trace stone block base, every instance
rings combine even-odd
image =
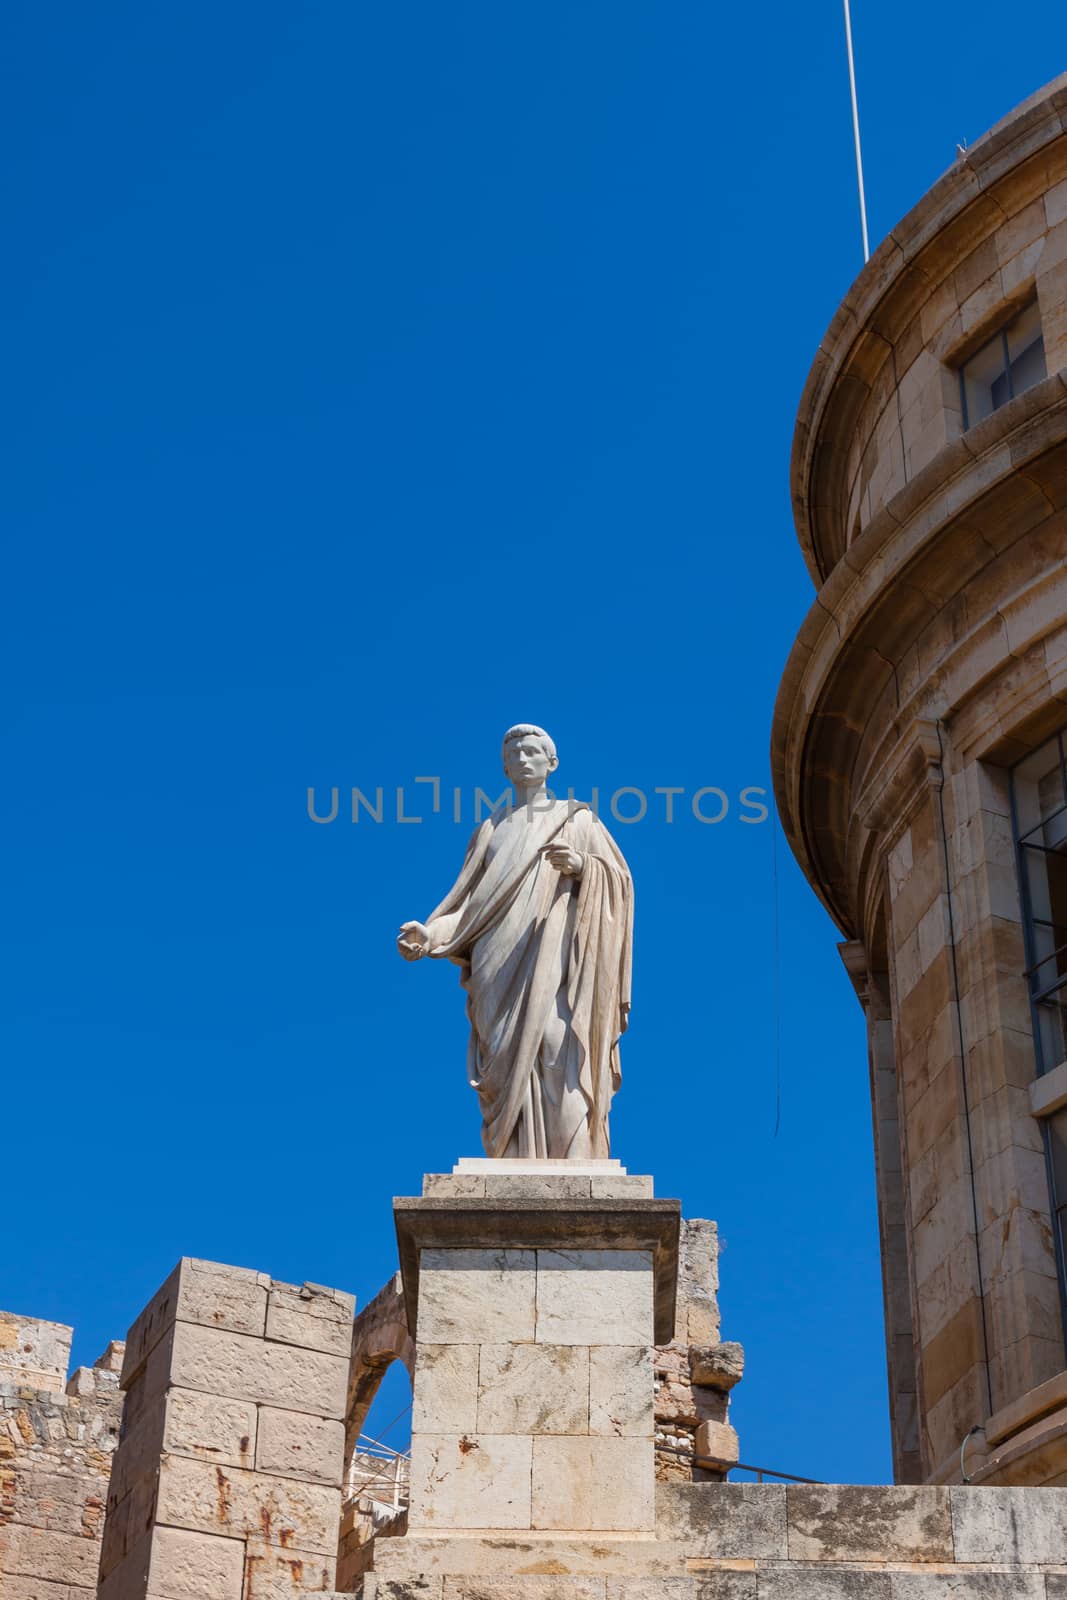
[[[1067,1600],[1067,1490],[874,1486],[695,1484],[659,1487],[655,1533],[644,1535],[555,1535],[526,1532],[477,1537],[420,1535],[391,1541],[378,1552],[363,1600],[965,1600]]]
[[[394,1201],[409,1323],[416,1335],[409,1528],[414,1532],[459,1534],[503,1530],[633,1532],[654,1527],[655,1441],[653,1348],[656,1328],[668,1336],[674,1327],[679,1204],[652,1198],[650,1180],[619,1172],[575,1171],[576,1163],[471,1161],[472,1170],[427,1177],[422,1197]]]

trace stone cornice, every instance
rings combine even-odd
[[[925,629],[1010,542],[1049,517],[1063,502],[1063,482],[1067,472],[1067,373],[1049,376],[946,448],[873,519],[828,578],[805,619],[786,664],[775,708],[772,735],[772,771],[782,826],[800,865],[844,933],[857,933],[857,911],[844,891],[845,830],[851,817],[857,826],[875,827],[884,816],[872,797],[862,818],[854,813],[853,765],[868,714]],[[931,660],[912,704],[898,703],[896,717],[947,718],[1012,657],[1019,658],[1050,626],[1028,618],[1026,601],[1006,595],[993,599],[946,643],[942,657]],[[825,802],[812,794],[813,775],[832,772],[841,791],[839,824],[824,815]]]
[[[799,406],[793,446],[791,474],[794,512],[799,541],[812,578],[819,585],[845,553],[845,534],[837,507],[828,503],[824,480],[840,464],[832,441],[847,439],[878,371],[891,354],[894,336],[936,287],[1013,208],[1007,195],[1026,182],[1025,172],[1042,163],[1067,129],[1067,77],[1066,73],[1045,86],[975,143],[888,235],[861,272],[836,313],[818,349]]]
[[[872,831],[883,833],[904,822],[912,813],[916,804],[931,787],[937,787],[942,780],[941,747],[936,724],[927,718],[916,717],[908,726],[885,761],[867,780],[863,788],[854,798],[854,807],[862,823]]]
[[[647,1250],[652,1253],[655,1291],[655,1341],[664,1345],[674,1336],[681,1202],[673,1199],[505,1199],[401,1197],[394,1199],[393,1206],[408,1323],[413,1338],[416,1332],[421,1250],[426,1249],[532,1249]]]

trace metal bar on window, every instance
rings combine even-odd
[[[1009,787],[1010,811],[1022,912],[1025,956],[1029,965],[1026,973],[1037,1074],[1043,1076],[1046,1068],[1043,1034],[1047,1020],[1047,1012],[1041,1005],[1046,996],[1034,992],[1033,975],[1043,963],[1035,962],[1035,923],[1030,884],[1029,861],[1025,853],[1027,849],[1040,848],[1046,857],[1050,852],[1043,847],[1025,843],[1020,833],[1016,779],[1013,771]],[[1051,1131],[1048,1118],[1041,1127],[1051,1216],[1055,1215],[1056,1223],[1053,1229],[1057,1280],[1065,1354],[1067,1354],[1067,1254],[1064,1225],[1057,1193]],[[1067,767],[1064,754],[1063,729],[1056,734],[1061,782],[1061,795],[1067,803]],[[1067,987],[1067,975],[1049,988],[1046,995],[1053,995]],[[1038,827],[1043,829],[1049,818],[1039,822]],[[1027,832],[1027,839],[1036,829]]]
[[[1055,848],[1042,845],[1034,845],[1030,843],[1031,835],[1046,827],[1050,823],[1067,811],[1067,799],[1044,817],[1024,834],[1020,835],[1018,842],[1028,848]]]
[[[1014,399],[1014,392],[1012,379],[1010,355],[1007,334],[1007,326],[1001,330],[1001,338],[1005,375],[1007,380],[1008,400]]]
[[[1058,993],[1067,982],[1067,973],[1061,973],[1057,979],[1041,989],[1030,989],[1030,999],[1034,1005],[1041,1005]]]

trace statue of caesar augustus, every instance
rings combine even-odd
[[[633,901],[632,878],[618,846],[587,805],[548,797],[545,781],[558,764],[555,745],[543,728],[521,723],[508,730],[503,743],[504,769],[514,788],[516,804],[502,804],[474,831],[458,881],[424,923],[403,923],[397,942],[404,959],[448,958],[460,966],[471,1030],[467,1068],[482,1109],[484,1149],[489,1157],[605,1158],[609,1155],[608,1112],[620,1079],[618,1042],[629,1012]]]

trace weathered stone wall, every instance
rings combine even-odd
[[[347,1592],[356,1589],[371,1561],[375,1540],[402,1535],[406,1531],[409,1476],[406,1463],[389,1468],[383,1461],[361,1460],[358,1455],[360,1433],[386,1370],[397,1360],[404,1366],[410,1379],[414,1369],[415,1344],[408,1328],[402,1281],[399,1272],[360,1310],[353,1323],[345,1423],[345,1482],[337,1565],[337,1589]],[[392,1488],[403,1488],[403,1507],[392,1505]],[[379,1475],[376,1481],[366,1482],[373,1473]]]
[[[1067,1593],[1067,1490],[708,1484],[659,1486],[656,1538],[646,1542],[596,1539],[412,1539],[392,1541],[382,1548],[363,1600],[965,1600],[1063,1600]]]
[[[122,1413],[117,1374],[123,1347],[112,1344],[93,1368],[80,1368],[67,1380],[72,1329],[56,1324],[0,1312],[0,1592],[5,1600],[89,1600],[95,1593],[108,1480]]]
[[[656,1476],[659,1481],[697,1481],[721,1478],[738,1459],[738,1436],[728,1421],[730,1391],[743,1375],[744,1357],[740,1343],[720,1343],[720,1318],[717,1294],[719,1242],[716,1222],[702,1219],[682,1219],[680,1235],[678,1285],[674,1340],[653,1350]]]
[[[112,1475],[100,1567],[99,1600],[265,1600],[333,1590],[340,1519],[345,1397],[351,1344],[353,1297],[315,1285],[291,1286],[252,1271],[185,1259],[130,1329],[122,1378],[126,1396],[123,1436]]]

